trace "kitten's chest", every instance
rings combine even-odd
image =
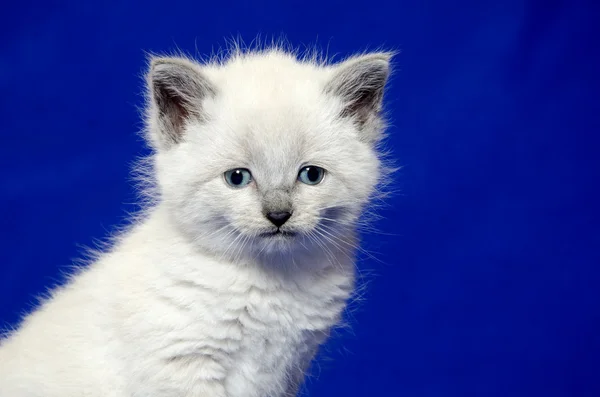
[[[315,334],[321,334],[326,331],[338,321],[347,299],[349,291],[338,286],[329,286],[329,292],[326,287],[316,289],[314,285],[309,288],[282,288],[266,290],[252,285],[246,292],[237,311],[238,315],[237,319],[242,335],[241,343],[244,350],[252,351],[263,358],[263,362],[269,362],[269,356],[287,355],[286,349],[295,351],[302,350],[301,346],[311,344]]]
[[[253,289],[249,292],[247,301],[241,309],[237,320],[241,330],[240,348],[235,356],[237,360],[241,360],[250,364],[255,368],[263,368],[270,371],[274,368],[285,368],[305,355],[315,342],[315,336],[328,330],[337,320],[340,308],[336,310],[330,310],[329,314],[319,313],[317,302],[306,299],[302,301],[298,301],[298,295],[280,291],[265,294]]]
[[[174,304],[184,308],[177,317],[167,316],[174,321],[167,324],[173,330],[165,341],[171,356],[195,357],[202,362],[206,356],[214,359],[224,377],[228,397],[269,397],[286,395],[291,384],[298,380],[320,344],[340,318],[353,287],[353,274],[333,269],[312,275],[304,279],[296,278],[287,283],[258,277],[259,273],[246,273],[239,269],[229,274],[226,269],[213,273],[206,272],[194,281],[177,281],[172,289],[163,289],[162,293],[174,295],[163,296],[168,311]]]
[[[231,372],[228,380],[231,396],[246,396],[250,395],[273,396],[281,395],[292,379],[300,377],[320,344],[328,334],[330,328],[338,322],[350,293],[351,281],[349,277],[328,279],[319,279],[307,284],[294,285],[288,288],[261,288],[257,286],[251,286],[242,294],[243,299],[239,300],[236,322],[240,330],[239,346],[231,356]],[[235,390],[239,385],[244,385],[243,389]],[[250,389],[254,390],[255,394],[247,393]]]
[[[254,389],[256,395],[277,396],[283,393],[291,379],[299,377],[311,359],[316,349],[328,333],[329,329],[338,322],[348,296],[348,291],[333,287],[331,292],[321,289],[299,289],[266,291],[253,286],[247,292],[245,302],[239,310],[238,322],[241,332],[239,347],[232,357],[232,370],[229,380],[231,395],[239,396],[247,395],[249,388]],[[244,385],[242,389],[236,390],[239,385]]]

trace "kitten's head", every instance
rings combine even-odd
[[[343,248],[344,236],[352,235],[361,211],[376,188],[381,172],[381,166],[375,146],[382,135],[381,103],[389,69],[390,53],[375,53],[354,57],[333,66],[300,59],[279,49],[234,55],[224,62],[203,65],[184,58],[154,58],[148,76],[150,103],[148,117],[148,137],[155,151],[155,168],[161,202],[166,206],[181,231],[199,246],[234,257],[259,257],[304,250],[330,250]]]

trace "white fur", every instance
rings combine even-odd
[[[195,106],[187,116],[180,141],[172,143],[177,122],[161,124],[159,105],[150,91],[147,133],[155,152],[151,161],[156,186],[151,207],[132,227],[118,238],[114,246],[58,290],[0,345],[0,397],[199,397],[274,397],[295,395],[314,354],[338,321],[354,287],[355,224],[381,178],[381,166],[375,146],[383,129],[377,106],[358,115],[340,116],[361,84],[360,68],[355,63],[387,69],[388,54],[363,55],[336,66],[298,59],[292,54],[274,49],[260,52],[236,53],[223,62],[201,65],[179,57],[154,60],[148,78],[150,90],[173,65],[193,70],[194,87],[208,91],[189,101]],[[299,233],[295,238],[258,236],[274,228],[263,214],[264,206],[292,205],[294,214],[282,229]],[[242,167],[252,170],[253,182],[240,190],[229,187],[222,176],[225,170]],[[310,164],[326,168],[326,176],[318,186],[305,185],[296,180],[300,167]]]

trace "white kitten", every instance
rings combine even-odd
[[[381,101],[389,70],[390,53],[375,53],[358,56],[334,65],[303,59],[276,48],[262,51],[236,52],[225,60],[202,65],[183,58],[153,58],[147,78],[149,96],[147,137],[154,151],[151,161],[156,188],[154,203],[134,226],[120,237],[114,247],[73,278],[21,324],[0,346],[0,397],[182,397],[187,396],[270,397],[295,395],[311,359],[339,318],[353,289],[355,233],[357,221],[380,180],[382,167],[376,147],[383,132]]]

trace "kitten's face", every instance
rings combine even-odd
[[[342,116],[345,103],[325,90],[333,71],[298,64],[286,56],[272,59],[248,59],[223,68],[206,68],[203,73],[213,86],[216,94],[205,97],[196,106],[202,107],[202,119],[187,119],[182,127],[183,139],[157,155],[157,169],[162,195],[177,223],[187,235],[201,246],[235,258],[243,258],[249,254],[254,257],[286,252],[344,247],[343,236],[353,231],[355,222],[378,182],[380,164],[372,142],[367,139],[356,120]]]

